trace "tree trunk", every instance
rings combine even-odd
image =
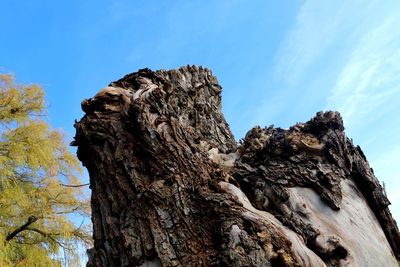
[[[77,131],[74,144],[78,146],[78,157],[88,169],[90,177],[94,247],[88,251],[89,259],[87,266],[347,266],[399,266],[400,252],[400,234],[388,208],[389,202],[360,148],[354,146],[345,135],[341,116],[336,112],[319,113],[307,123],[299,123],[287,130],[272,127],[251,129],[238,146],[221,112],[221,87],[209,69],[195,66],[188,66],[175,70],[153,72],[147,68],[128,75],[104,88],[93,98],[81,102],[86,115],[75,125]]]

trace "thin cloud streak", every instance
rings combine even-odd
[[[343,4],[339,4],[335,1],[323,1],[309,0],[304,3],[297,16],[296,23],[288,33],[286,38],[276,56],[276,62],[275,77],[292,87],[303,80],[308,72],[313,66],[333,45],[337,45],[337,38],[343,31],[346,26],[346,14],[343,13],[351,9]]]

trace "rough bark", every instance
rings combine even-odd
[[[243,140],[237,144],[221,112],[221,87],[209,69],[188,65],[177,70],[165,71],[140,70],[112,83],[92,98],[81,103],[86,114],[75,126],[77,131],[74,143],[78,148],[78,157],[88,169],[90,178],[94,247],[88,251],[89,259],[88,266],[347,266],[397,266],[400,258],[400,234],[388,208],[389,202],[360,148],[355,146],[345,135],[341,116],[336,112],[320,112],[307,123],[300,123],[286,130],[272,127],[251,129]]]

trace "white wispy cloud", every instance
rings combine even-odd
[[[341,61],[346,54],[362,36],[370,30],[382,24],[382,21],[387,21],[388,16],[393,15],[394,19],[393,22],[399,24],[398,13],[400,10],[400,2],[389,0],[384,2],[373,0],[367,2],[358,0],[350,1],[329,1],[307,0],[301,7],[292,26],[286,35],[276,55],[276,59],[275,76],[292,86],[298,85],[306,78],[312,78],[316,76],[315,69],[316,65],[320,65],[324,68],[318,70],[322,72],[338,59]],[[396,34],[395,26],[391,35]]]
[[[397,63],[400,62],[400,32],[396,30],[399,22],[397,18],[389,17],[379,25],[367,32],[358,42],[351,54],[347,62],[343,68],[327,101],[327,108],[339,110],[344,118],[348,127],[352,128],[361,127],[367,123],[378,118],[386,113],[391,106],[386,106],[386,103],[392,102],[391,99],[400,97],[400,65]]]
[[[354,17],[358,17],[360,13],[352,12],[356,10],[357,1],[352,1],[352,3],[339,1],[326,1],[310,0],[305,2],[299,11],[294,24],[286,36],[277,54],[275,74],[277,78],[286,82],[290,85],[295,85],[300,82],[310,68],[327,53],[331,53],[331,49],[338,49],[338,37],[344,34],[354,21]],[[363,3],[363,8],[366,9],[370,8],[368,4]],[[349,15],[353,15],[351,21]]]

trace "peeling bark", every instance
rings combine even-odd
[[[78,146],[78,156],[89,171],[92,194],[92,218],[94,233],[94,247],[88,251],[89,259],[87,266],[399,266],[400,252],[400,234],[388,208],[389,202],[360,148],[354,146],[345,135],[341,116],[336,112],[320,112],[307,123],[300,123],[286,130],[272,127],[251,129],[241,143],[237,144],[221,112],[221,87],[209,69],[188,65],[177,70],[163,71],[140,70],[112,83],[92,98],[81,103],[86,115],[75,125],[77,133],[73,145]]]

